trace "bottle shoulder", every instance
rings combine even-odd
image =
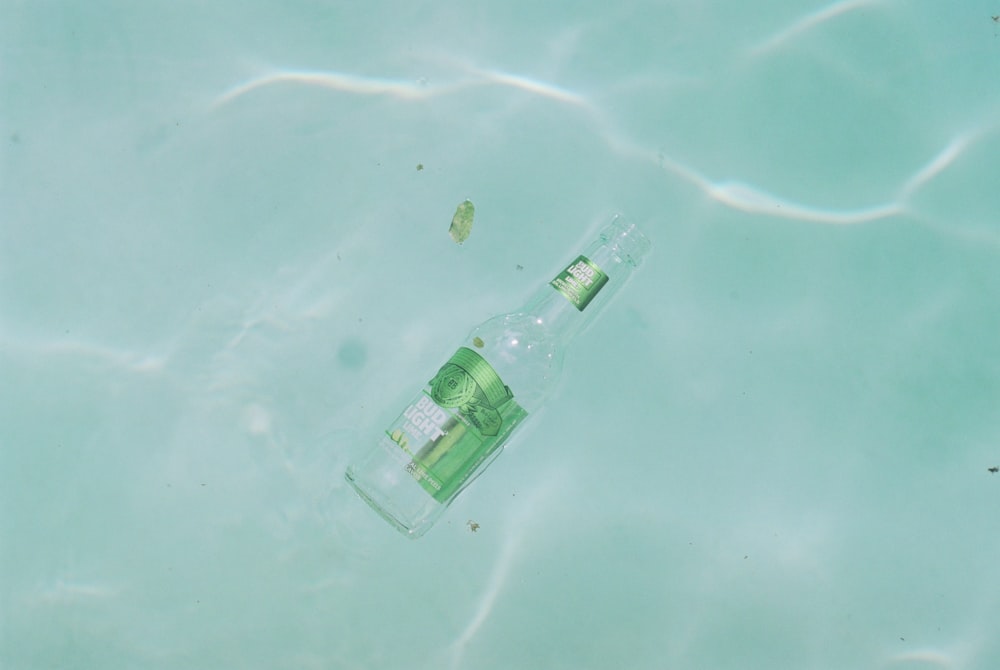
[[[554,335],[537,316],[523,312],[495,316],[470,331],[463,345],[473,350],[487,361],[522,406],[529,411],[536,410],[557,381],[562,365],[562,348]]]
[[[493,317],[474,328],[467,339],[480,354],[498,355],[505,352],[517,356],[536,356],[554,353],[558,347],[558,338],[538,315],[525,312],[516,312]]]

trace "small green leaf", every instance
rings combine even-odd
[[[468,200],[464,200],[457,208],[451,223],[449,230],[449,234],[456,243],[461,244],[468,238],[472,228],[475,209],[473,203]]]

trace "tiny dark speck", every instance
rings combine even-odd
[[[992,473],[996,473],[1000,472],[1000,467],[995,466],[987,468],[989,469],[987,470]]]

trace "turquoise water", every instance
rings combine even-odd
[[[619,3],[615,4],[357,3],[31,3],[6,0],[0,30],[0,664],[5,668],[791,668],[992,669],[1000,666],[1000,473],[1000,323],[1000,3],[989,1]],[[520,303],[583,246],[615,210],[643,225],[655,248],[632,282],[570,352],[561,393],[425,538],[406,541],[356,499],[342,480],[344,466],[444,361],[471,326]],[[447,233],[457,204],[475,202],[475,226],[461,247]]]

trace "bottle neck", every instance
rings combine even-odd
[[[561,343],[565,343],[584,330],[623,287],[650,247],[649,240],[634,226],[617,217],[602,232],[599,238],[558,274],[554,280],[536,292],[526,304],[522,311],[537,318],[539,325],[544,327]]]

